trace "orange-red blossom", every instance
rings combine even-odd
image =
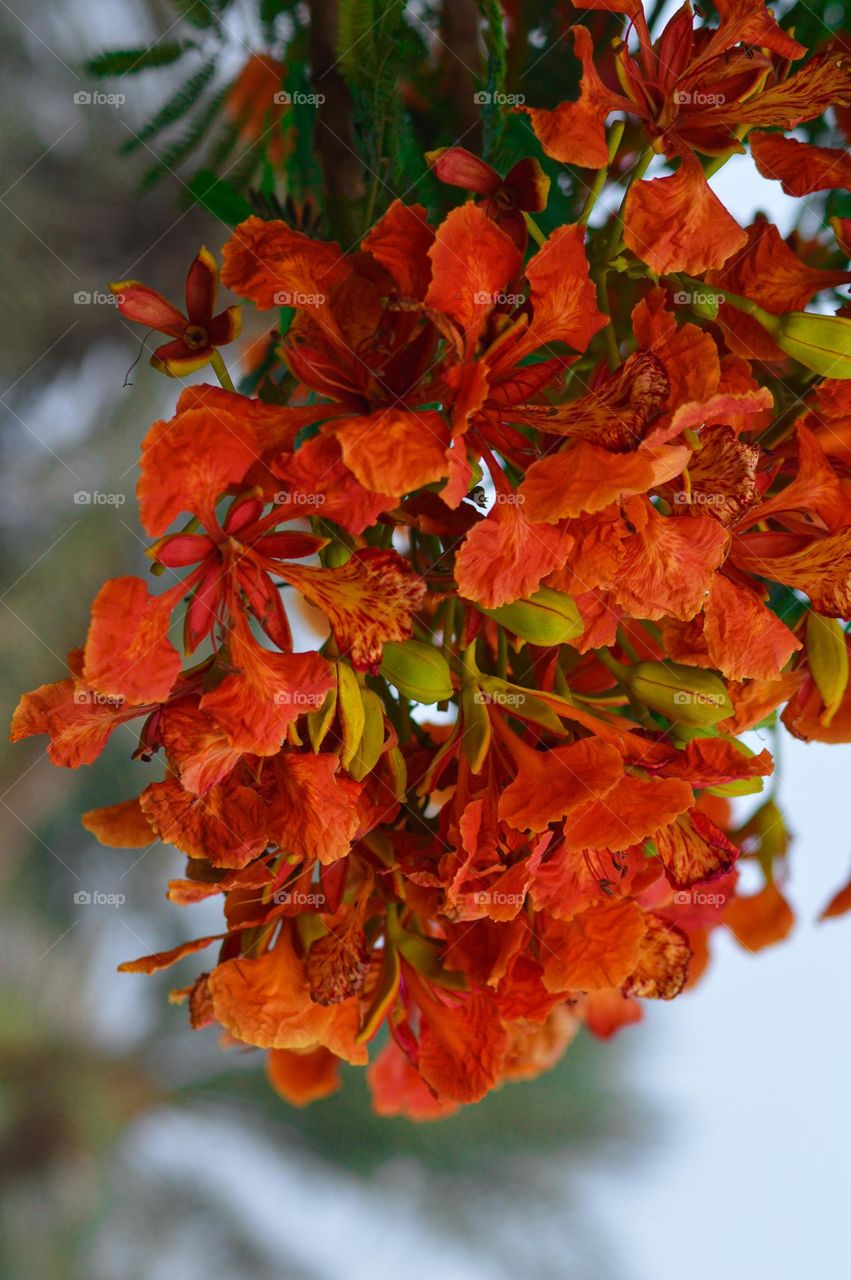
[[[531,118],[548,152],[583,166],[608,164],[603,123],[610,110],[628,110],[678,170],[630,189],[623,254],[636,263],[615,326],[591,277],[584,226],[559,226],[528,256],[516,214],[535,202],[541,184],[507,212],[496,172],[447,152],[441,176],[483,194],[433,226],[423,208],[395,201],[353,252],[254,217],[237,227],[224,249],[223,283],[263,311],[290,297],[297,312],[281,353],[292,393],[285,404],[204,385],[184,390],[172,420],[154,423],[143,443],[138,499],[162,591],[133,575],[106,582],[96,597],[86,644],[69,657],[69,675],[22,698],[12,736],[47,733],[53,762],[76,768],[132,727],[147,785],[83,818],[102,843],[133,848],[164,840],[187,854],[186,872],[167,891],[177,905],[222,897],[220,931],[121,967],[148,974],[203,950],[205,971],[174,992],[196,1028],[215,1022],[234,1041],[267,1050],[270,1082],[297,1106],[336,1090],[341,1061],[366,1066],[377,1111],[429,1120],[554,1065],[582,1023],[601,1038],[640,1018],[645,999],[672,999],[702,974],[714,931],[727,928],[750,950],[782,939],[793,922],[783,890],[786,838],[772,798],[737,829],[729,798],[757,793],[773,767],[768,749],[754,753],[738,736],[777,715],[801,738],[851,741],[847,640],[841,620],[851,615],[851,410],[843,358],[791,411],[777,391],[801,369],[750,313],[727,302],[716,322],[681,304],[682,281],[643,271],[714,272],[711,287],[782,317],[849,278],[844,269],[811,266],[763,220],[744,232],[715,214],[697,156],[739,146],[739,123],[786,128],[846,96],[847,72],[829,55],[783,75],[803,52],[756,0],[726,1],[718,31],[694,30],[687,6],[652,45],[638,5],[618,4],[637,26],[638,53],[618,53],[620,89],[602,86],[584,28],[575,28],[584,71],[579,101]],[[124,313],[166,330],[174,341],[157,358],[173,373],[185,366],[187,331],[149,291],[134,285]],[[824,183],[826,159],[816,155],[806,183],[789,167],[781,133],[755,141],[756,162],[789,187]],[[200,254],[188,315],[216,345],[209,266]],[[307,602],[326,625],[313,650],[296,649],[290,623]],[[743,856],[758,864],[763,888],[742,897],[737,872]],[[843,889],[826,911],[838,915],[851,901]],[[174,644],[174,617],[182,617],[184,654]]]

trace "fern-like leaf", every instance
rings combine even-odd
[[[121,154],[128,154],[172,124],[182,119],[198,101],[215,74],[217,62],[215,58],[211,58],[183,85],[179,88],[150,121],[122,145]]]
[[[227,90],[225,89],[212,97],[180,137],[171,144],[159,161],[144,174],[139,185],[140,191],[148,190],[167,173],[172,171],[196,150],[219,115]]]
[[[502,8],[498,0],[478,0],[478,8],[485,22],[484,37],[487,54],[487,71],[486,90],[488,98],[482,109],[483,131],[483,148],[485,157],[491,161],[495,160],[503,137],[505,125],[505,108],[500,99],[504,93],[507,67],[505,30]]]
[[[368,85],[373,62],[376,20],[376,0],[340,0],[338,11],[337,55],[342,74],[351,82]]]
[[[197,47],[194,41],[164,41],[147,48],[105,51],[84,62],[82,68],[86,74],[99,78],[124,76],[141,72],[148,69],[172,64],[176,62],[189,50]]]

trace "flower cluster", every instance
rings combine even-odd
[[[271,1083],[297,1105],[335,1089],[341,1062],[366,1065],[377,1111],[427,1120],[552,1066],[582,1023],[601,1038],[640,1018],[643,1000],[673,998],[702,974],[712,931],[726,927],[750,950],[784,938],[793,920],[781,888],[786,837],[773,798],[735,831],[728,798],[759,792],[773,760],[738,737],[781,718],[799,738],[851,741],[847,638],[840,620],[851,615],[851,320],[802,310],[816,294],[851,280],[851,271],[810,263],[763,218],[743,230],[711,192],[699,157],[744,151],[747,132],[757,166],[798,194],[846,182],[847,161],[778,133],[851,98],[850,61],[829,50],[788,71],[805,52],[755,0],[718,0],[721,26],[696,30],[687,5],[651,45],[638,2],[586,0],[586,7],[628,12],[640,46],[616,52],[618,93],[599,78],[588,31],[574,29],[583,74],[579,99],[549,111],[524,107],[547,154],[622,180],[642,145],[679,163],[675,173],[645,181],[638,162],[619,219],[589,234],[585,219],[542,236],[531,217],[548,197],[536,160],[516,166],[506,179],[458,147],[430,157],[437,177],[480,194],[433,227],[424,208],[395,201],[352,252],[257,216],[240,224],[224,248],[223,284],[261,310],[286,304],[294,314],[261,397],[205,384],[183,390],[173,418],[153,424],[143,443],[138,498],[160,594],[136,576],[108,581],[96,597],[85,647],[70,656],[68,678],[25,695],[15,716],[14,738],[46,732],[54,762],[73,767],[93,761],[117,728],[139,721],[137,757],[164,766],[139,796],[87,813],[84,824],[106,845],[143,848],[159,838],[187,854],[186,876],[168,885],[172,903],[222,896],[223,930],[121,967],[148,974],[209,947],[210,968],[173,998],[187,1003],[193,1027],[217,1023],[232,1042],[266,1048]],[[233,307],[213,319],[213,263],[202,253],[190,273],[187,320],[142,285],[122,283],[123,309],[173,338],[155,359],[171,373],[211,360],[239,328]],[[324,637],[313,652],[296,650],[290,625],[308,614]],[[605,131],[610,112],[624,112],[637,133],[622,154]],[[764,887],[744,897],[736,887],[741,856],[758,865]],[[174,615],[181,614],[185,663],[173,642]]]

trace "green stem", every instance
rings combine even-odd
[[[581,225],[586,225],[608,178],[610,168],[622,139],[625,127],[625,119],[615,122],[609,137],[608,164],[601,169],[597,173],[578,221]]]
[[[599,309],[610,317],[610,322],[602,331],[606,343],[609,367],[612,372],[619,367],[621,360],[614,324],[611,319],[610,305],[607,286],[607,269],[604,264],[591,271],[591,277],[596,286],[598,305]]]
[[[528,212],[524,212],[523,216],[530,235],[540,248],[546,245],[546,237],[535,221]]]
[[[227,390],[233,392],[237,391],[235,387],[219,351],[215,349],[210,362],[212,367],[222,387]]]
[[[594,651],[597,658],[616,678],[619,683],[624,683],[628,677],[628,667],[614,658],[608,650],[604,649],[598,649]]]
[[[624,247],[623,234],[623,218],[626,202],[633,185],[642,179],[656,154],[652,147],[647,147],[638,160],[628,183],[618,210],[615,217],[605,256],[608,261],[618,256]]]

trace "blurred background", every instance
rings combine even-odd
[[[783,799],[795,839],[789,892],[800,922],[788,941],[753,958],[720,936],[702,985],[605,1045],[580,1034],[558,1070],[532,1084],[515,1085],[437,1126],[372,1117],[361,1075],[349,1070],[342,1093],[303,1112],[285,1106],[267,1087],[259,1054],[221,1052],[214,1030],[192,1033],[165,993],[195,975],[193,958],[159,979],[115,974],[116,963],[204,933],[217,908],[181,909],[163,901],[164,881],[183,867],[180,856],[159,844],[143,856],[98,847],[79,824],[80,811],[127,796],[130,741],[117,736],[96,766],[70,774],[47,763],[42,738],[0,749],[0,928],[0,1274],[18,1280],[202,1280],[213,1268],[251,1280],[357,1280],[403,1269],[408,1278],[572,1277],[576,1280],[743,1280],[841,1274],[851,1138],[847,1088],[851,1019],[847,922],[812,923],[829,896],[848,876],[849,840],[845,800],[851,749],[782,741]],[[64,676],[65,652],[84,637],[91,600],[104,577],[148,569],[133,499],[139,441],[151,420],[170,413],[178,389],[139,360],[141,342],[110,304],[105,282],[135,276],[179,299],[186,267],[202,241],[217,252],[228,229],[206,210],[185,203],[182,179],[171,174],[143,196],[136,190],[143,166],[117,152],[161,104],[168,73],[121,80],[122,103],[95,101],[80,63],[100,49],[149,44],[175,21],[173,6],[140,0],[10,0],[0,6],[0,291],[5,311],[0,359],[2,493],[0,718],[7,722],[21,691]],[[791,201],[734,160],[712,182],[742,224],[763,208],[788,233]],[[238,4],[231,12],[235,73],[254,45],[250,22]]]

